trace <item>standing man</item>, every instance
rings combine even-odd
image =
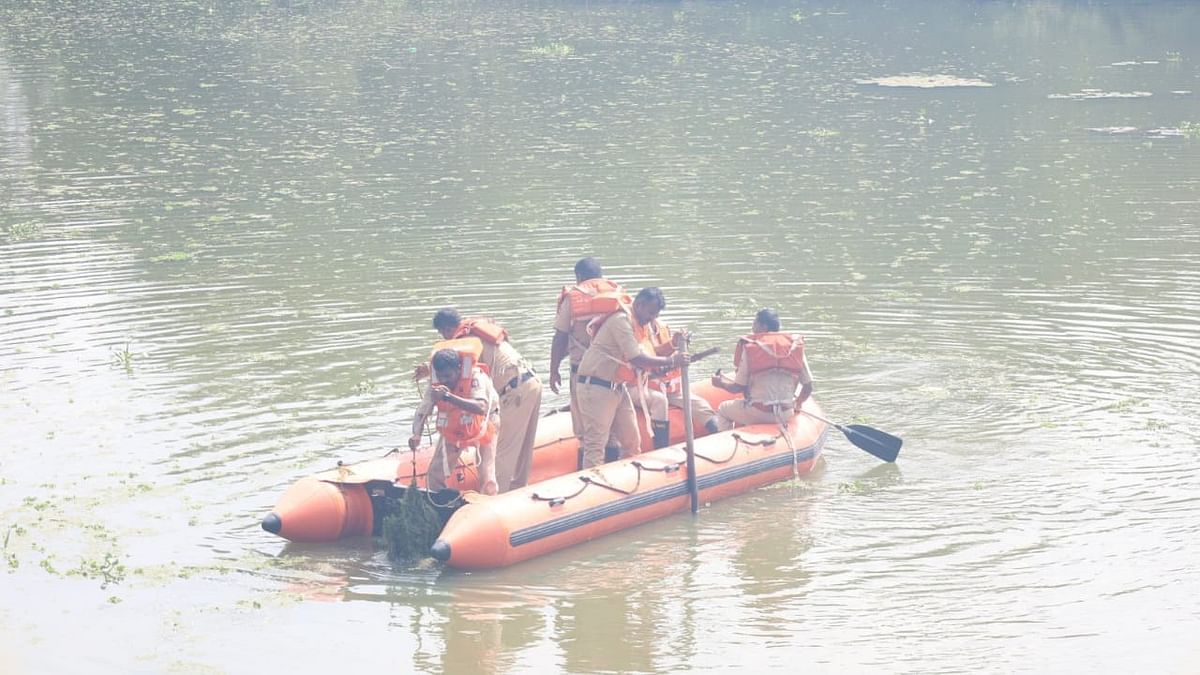
[[[650,419],[654,448],[662,448],[670,444],[670,426],[669,407],[683,408],[684,403],[682,397],[682,373],[680,369],[673,369],[667,372],[648,373],[645,395]],[[657,356],[669,356],[677,351],[687,337],[686,331],[672,332],[665,322],[655,318],[647,327],[649,342]],[[701,424],[710,433],[716,433],[718,429],[714,411],[708,401],[695,393],[691,393],[690,402],[693,421]]]
[[[542,395],[542,385],[528,363],[509,342],[507,330],[485,317],[463,319],[454,307],[437,310],[433,318],[433,326],[447,341],[470,337],[478,338],[482,345],[480,363],[486,366],[492,380],[498,388],[500,425],[496,445],[496,471],[499,493],[523,487],[528,483]],[[428,365],[420,364],[414,374],[414,379],[420,379],[428,375]]]
[[[582,464],[584,468],[596,466],[605,462],[610,439],[615,440],[622,458],[639,453],[641,436],[628,386],[637,382],[637,369],[645,370],[680,367],[688,362],[688,355],[680,349],[669,356],[654,356],[643,348],[647,341],[647,327],[659,314],[666,304],[661,289],[650,287],[641,290],[632,303],[593,320],[589,326],[594,336],[579,365],[576,380],[578,387],[577,396],[582,426]]]
[[[575,436],[582,436],[582,430],[575,377],[584,354],[592,341],[586,327],[588,322],[598,316],[616,311],[622,304],[629,305],[629,297],[618,283],[603,278],[600,264],[595,258],[587,257],[578,260],[574,268],[576,283],[573,287],[564,287],[559,297],[554,326],[555,330],[550,357],[549,388],[558,395],[561,382],[559,367],[563,358],[569,355],[570,367],[569,387],[570,395],[570,408]]]
[[[429,490],[438,490],[446,487],[445,478],[457,463],[463,449],[474,446],[478,449],[480,491],[491,496],[498,493],[495,464],[497,427],[499,423],[499,398],[491,380],[478,365],[483,346],[476,337],[437,343],[431,361],[434,382],[426,392],[413,420],[409,447],[415,452],[419,446],[426,417],[437,408],[436,427],[441,437],[441,441],[430,463],[426,485]]]
[[[797,334],[781,333],[779,316],[773,309],[762,309],[756,314],[751,333],[739,339],[734,351],[735,377],[731,382],[718,372],[712,376],[712,385],[730,392],[744,394],[744,399],[724,401],[717,409],[717,423],[721,430],[728,430],[737,425],[783,423],[812,393],[813,385],[805,354],[803,338]]]

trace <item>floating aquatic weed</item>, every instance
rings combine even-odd
[[[426,557],[442,528],[442,523],[438,513],[429,502],[423,491],[418,489],[414,480],[400,499],[387,499],[387,514],[383,521],[383,535],[388,547],[388,557],[394,562],[408,563],[418,561]]]
[[[1127,134],[1137,131],[1139,128],[1132,126],[1113,126],[1111,127],[1090,127],[1086,129],[1089,131],[1114,135]]]
[[[867,491],[869,486],[863,481],[859,480],[854,481],[839,483],[838,488],[838,492],[842,494],[861,494]]]
[[[23,222],[11,225],[8,230],[9,237],[15,241],[19,241],[33,238],[39,235],[44,230],[41,224],[33,222]]]
[[[943,74],[907,74],[894,76],[854,80],[855,84],[866,85],[874,85],[884,87],[915,88],[994,87],[992,83],[977,78],[966,78]]]
[[[1128,412],[1132,410],[1134,406],[1142,402],[1141,399],[1135,398],[1126,398],[1111,404],[1105,408],[1111,412]]]
[[[821,127],[815,128],[798,132],[801,135],[807,136],[818,139],[822,139],[835,137],[841,135],[841,132],[837,130]]]
[[[192,260],[193,256],[191,253],[180,251],[173,251],[166,254],[153,257],[149,261],[157,263],[168,262],[183,262]]]
[[[567,44],[560,42],[552,42],[548,44],[536,46],[530,49],[529,53],[539,56],[554,58],[565,58],[571,56],[574,52],[574,48]]]
[[[1200,123],[1196,122],[1184,122],[1179,127],[1179,129],[1186,138],[1195,140],[1200,139]]]
[[[123,368],[127,373],[131,373],[133,364],[134,356],[129,347],[128,341],[122,350],[113,349],[113,364]]]
[[[1067,94],[1051,94],[1047,95],[1047,99],[1076,100],[1117,99],[1145,98],[1154,95],[1150,92],[1140,91],[1127,92],[1107,91],[1096,89],[1084,89],[1078,92],[1074,92]]]
[[[111,584],[125,580],[127,570],[117,554],[112,551],[107,551],[102,560],[82,558],[78,567],[67,572],[67,576],[78,576],[88,579],[98,578],[102,580],[100,588],[105,589]]]

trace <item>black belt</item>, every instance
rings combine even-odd
[[[581,375],[577,377],[577,382],[584,384],[590,384],[606,388],[615,391],[619,390],[624,387],[624,383],[614,383],[604,379],[592,376]]]
[[[535,373],[531,371],[526,371],[523,373],[514,377],[506,384],[502,388],[499,393],[502,396],[535,376]]]

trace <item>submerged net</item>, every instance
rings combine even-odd
[[[400,499],[388,499],[388,510],[382,524],[383,535],[388,547],[388,556],[393,562],[410,563],[428,557],[430,548],[441,531],[443,523],[437,511],[413,481]]]

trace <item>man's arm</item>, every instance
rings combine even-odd
[[[568,342],[569,338],[566,332],[556,329],[552,342],[550,361],[549,388],[556,394],[559,393],[559,388],[561,384],[561,379],[559,373],[559,367],[562,360],[566,355],[568,350]]]
[[[443,385],[435,385],[432,389],[432,395],[435,400],[444,400],[457,407],[465,410],[475,415],[487,415],[486,401],[478,399],[470,399],[459,396],[451,392]]]
[[[432,390],[432,386],[431,389],[426,391],[423,395],[421,403],[414,414],[412,426],[412,433],[409,440],[409,448],[415,451],[419,445],[423,433],[426,420],[433,407]]]

